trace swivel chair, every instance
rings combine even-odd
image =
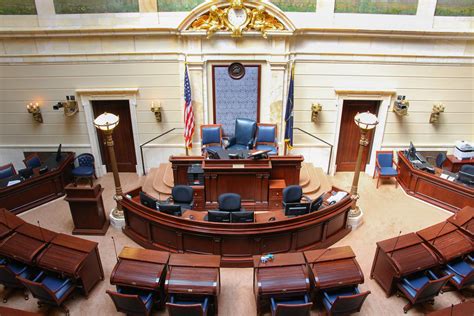
[[[169,199],[168,197],[167,203],[172,203],[176,205],[180,205],[182,209],[184,209],[188,210],[193,208],[194,202],[193,198],[194,194],[193,188],[189,186],[183,185],[177,185],[173,187],[172,192],[171,191],[172,195]]]
[[[276,298],[272,297],[270,298],[271,306],[271,310],[272,316],[304,316],[309,315],[310,310],[312,306],[312,302],[309,299],[307,294],[303,294],[305,295],[295,297],[285,298]]]
[[[237,118],[235,124],[235,135],[229,141],[229,143],[226,149],[237,150],[248,150],[253,148],[257,123],[253,120],[241,118]]]
[[[356,285],[351,287],[347,287],[334,290],[329,290],[323,291],[323,304],[325,308],[329,315],[338,315],[342,314],[344,315],[357,312],[361,312],[360,311],[364,302],[367,296],[372,292],[368,291],[361,293]]]
[[[0,166],[0,179],[3,179],[11,177],[17,174],[17,173],[12,163],[7,164],[2,166]]]
[[[108,290],[106,292],[111,298],[118,312],[124,313],[128,315],[150,315],[153,307],[154,301],[152,292],[138,289],[132,288],[117,287],[117,292],[112,291]]]
[[[6,303],[11,295],[12,295],[14,290],[24,290],[24,299],[28,301],[29,297],[25,287],[17,278],[17,276],[22,277],[29,277],[32,273],[32,269],[25,265],[21,263],[14,261],[9,262],[5,259],[1,258],[0,261],[0,284],[3,284],[5,293],[3,298],[3,302]]]
[[[233,193],[224,193],[219,196],[218,199],[219,210],[227,212],[238,212],[243,210],[241,207],[241,199],[240,195]]]
[[[32,169],[41,167],[41,161],[38,155],[39,154],[34,153],[30,155],[23,160],[24,163],[27,168],[32,168]]]
[[[278,155],[277,127],[277,124],[267,124],[260,123],[257,124],[256,143],[255,150],[270,150],[269,155]]]
[[[167,308],[170,316],[205,316],[208,314],[209,306],[209,297],[198,297],[192,298],[180,297],[180,298],[174,295],[171,295],[170,302],[166,303]]]
[[[283,202],[283,206],[285,207],[287,203],[299,203],[304,202],[311,203],[312,201],[308,196],[304,195],[303,196],[303,191],[301,186],[297,185],[291,185],[283,189],[283,197],[282,195]]]
[[[444,163],[447,159],[447,157],[446,153],[442,152],[437,154],[436,158],[435,158],[432,156],[428,156],[426,157],[427,161],[433,164],[433,159],[434,161],[434,166],[435,164],[437,168],[442,168]]]
[[[81,178],[87,178],[89,181],[91,188],[93,185],[93,181],[92,177],[98,178],[97,177],[95,171],[95,162],[94,157],[92,154],[86,153],[82,153],[84,154],[79,155],[76,159],[78,163],[78,167],[74,168],[72,171],[76,185],[77,185],[77,180]]]
[[[452,277],[449,281],[450,284],[454,286],[455,289],[460,290],[465,289],[474,284],[474,262],[471,261],[469,256],[465,258],[458,258],[447,263],[445,267],[441,270],[447,275],[452,274]],[[446,288],[442,290],[446,293]]]

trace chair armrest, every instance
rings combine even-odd
[[[439,279],[431,270],[427,270],[427,272],[432,279],[432,280],[436,280]]]
[[[169,197],[164,201],[167,203],[172,203],[173,202],[173,198],[171,196]]]
[[[68,284],[72,283],[71,279],[66,279],[61,285],[55,292],[58,292],[59,291],[67,285],[70,285]]]
[[[326,298],[329,304],[332,305],[331,299],[330,298],[328,294],[324,291],[323,292],[324,298]]]
[[[254,145],[254,140],[253,139],[251,140],[247,143],[247,149],[253,149]]]
[[[302,199],[306,200],[308,203],[312,203],[312,199],[308,196],[306,195],[302,195]]]
[[[44,275],[44,272],[42,271],[31,281],[36,282],[38,282],[40,278]]]
[[[236,144],[236,137],[233,137],[229,139],[229,142],[227,146],[225,147],[227,148]]]

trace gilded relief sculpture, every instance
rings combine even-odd
[[[229,31],[224,22],[223,18],[224,14],[223,10],[219,9],[217,6],[213,5],[210,10],[208,15],[203,15],[193,22],[191,26],[193,30],[207,30],[207,37],[209,38],[216,32],[220,30],[223,31]]]
[[[267,39],[267,31],[272,30],[284,30],[284,26],[275,18],[267,13],[264,6],[261,5],[251,11],[251,20],[249,26],[249,30],[255,30],[261,32],[263,37]]]

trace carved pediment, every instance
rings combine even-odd
[[[265,1],[255,1],[235,0],[219,1],[208,1],[194,9],[186,19],[181,24],[179,28],[182,34],[206,34],[208,38],[217,33],[225,33],[229,34],[233,37],[240,37],[246,33],[260,33],[265,39],[270,34],[291,34],[295,29],[292,23],[284,14],[281,10],[269,2]]]

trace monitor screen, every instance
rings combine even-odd
[[[141,191],[140,194],[140,203],[145,206],[156,210],[157,208],[157,200],[152,197]]]
[[[285,206],[285,215],[290,217],[304,215],[304,214],[308,214],[310,210],[310,203],[286,203]]]
[[[207,220],[210,222],[230,222],[230,216],[231,218],[230,212],[220,211],[208,211],[208,213]]]
[[[314,212],[318,210],[321,206],[323,202],[323,197],[324,193],[321,195],[315,200],[311,203],[311,212]]]
[[[240,211],[238,212],[232,212],[231,217],[231,222],[234,223],[245,223],[254,222],[254,212],[252,211]]]
[[[18,173],[23,179],[27,179],[31,177],[33,174],[33,169],[31,168],[27,168],[23,169],[20,169],[18,172]]]
[[[170,215],[177,216],[181,216],[182,214],[181,205],[171,204],[162,204],[158,203],[157,206],[157,207],[159,211]]]

